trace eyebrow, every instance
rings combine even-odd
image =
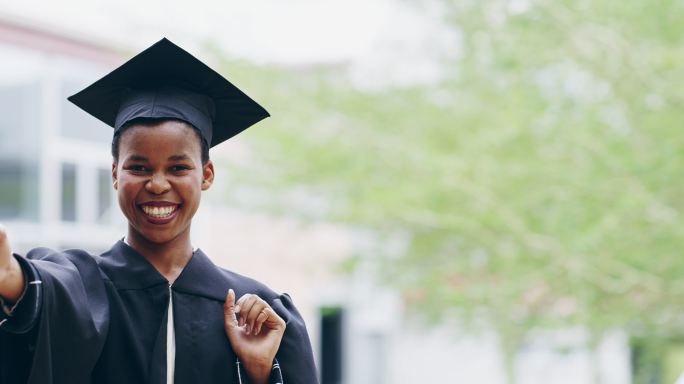
[[[126,159],[127,161],[142,162],[147,162],[148,160],[146,157],[138,155],[132,155]]]
[[[168,158],[167,161],[183,161],[190,160],[192,159],[188,156],[184,154],[179,154],[177,155],[173,155]],[[147,157],[139,155],[132,155],[126,159],[128,160],[126,161],[143,162],[147,162],[149,161]]]
[[[188,156],[184,154],[180,155],[173,155],[171,156],[166,160],[171,161],[183,161],[190,160],[192,159]]]

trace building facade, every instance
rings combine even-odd
[[[113,236],[120,236],[123,221],[117,213],[111,182],[111,159],[107,155],[112,133],[110,128],[87,116],[67,101],[67,97],[104,73],[120,60],[120,55],[110,49],[50,31],[31,28],[0,19],[0,90],[0,220],[10,229],[14,248],[23,251],[38,244],[58,248],[78,246],[101,250],[107,248]]]

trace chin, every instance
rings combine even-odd
[[[176,231],[168,229],[163,230],[145,229],[141,229],[140,227],[132,226],[130,232],[132,232],[134,236],[145,241],[156,244],[163,244],[168,243],[178,238],[182,235],[184,231]]]

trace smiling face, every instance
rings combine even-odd
[[[147,125],[134,125],[126,129],[122,134],[119,145],[118,160],[113,164],[112,171],[114,186],[117,191],[120,206],[129,223],[128,237],[130,241],[164,244],[174,241],[189,241],[191,220],[198,208],[202,191],[208,189],[213,181],[214,169],[211,161],[202,164],[199,136],[191,126],[179,121],[169,120]]]

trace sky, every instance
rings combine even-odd
[[[166,0],[133,1],[129,0],[64,0],[58,1],[36,0],[0,0],[0,16],[53,29],[64,30],[71,34],[108,42],[134,50],[143,49],[164,36],[189,49],[209,41],[219,45],[228,54],[260,63],[271,63],[290,66],[304,66],[314,64],[348,64],[351,82],[371,88],[387,85],[406,85],[437,81],[445,75],[442,63],[445,59],[457,57],[461,49],[459,37],[454,28],[447,28],[442,21],[442,13],[436,1],[410,2],[399,0],[198,0],[194,1]]]

